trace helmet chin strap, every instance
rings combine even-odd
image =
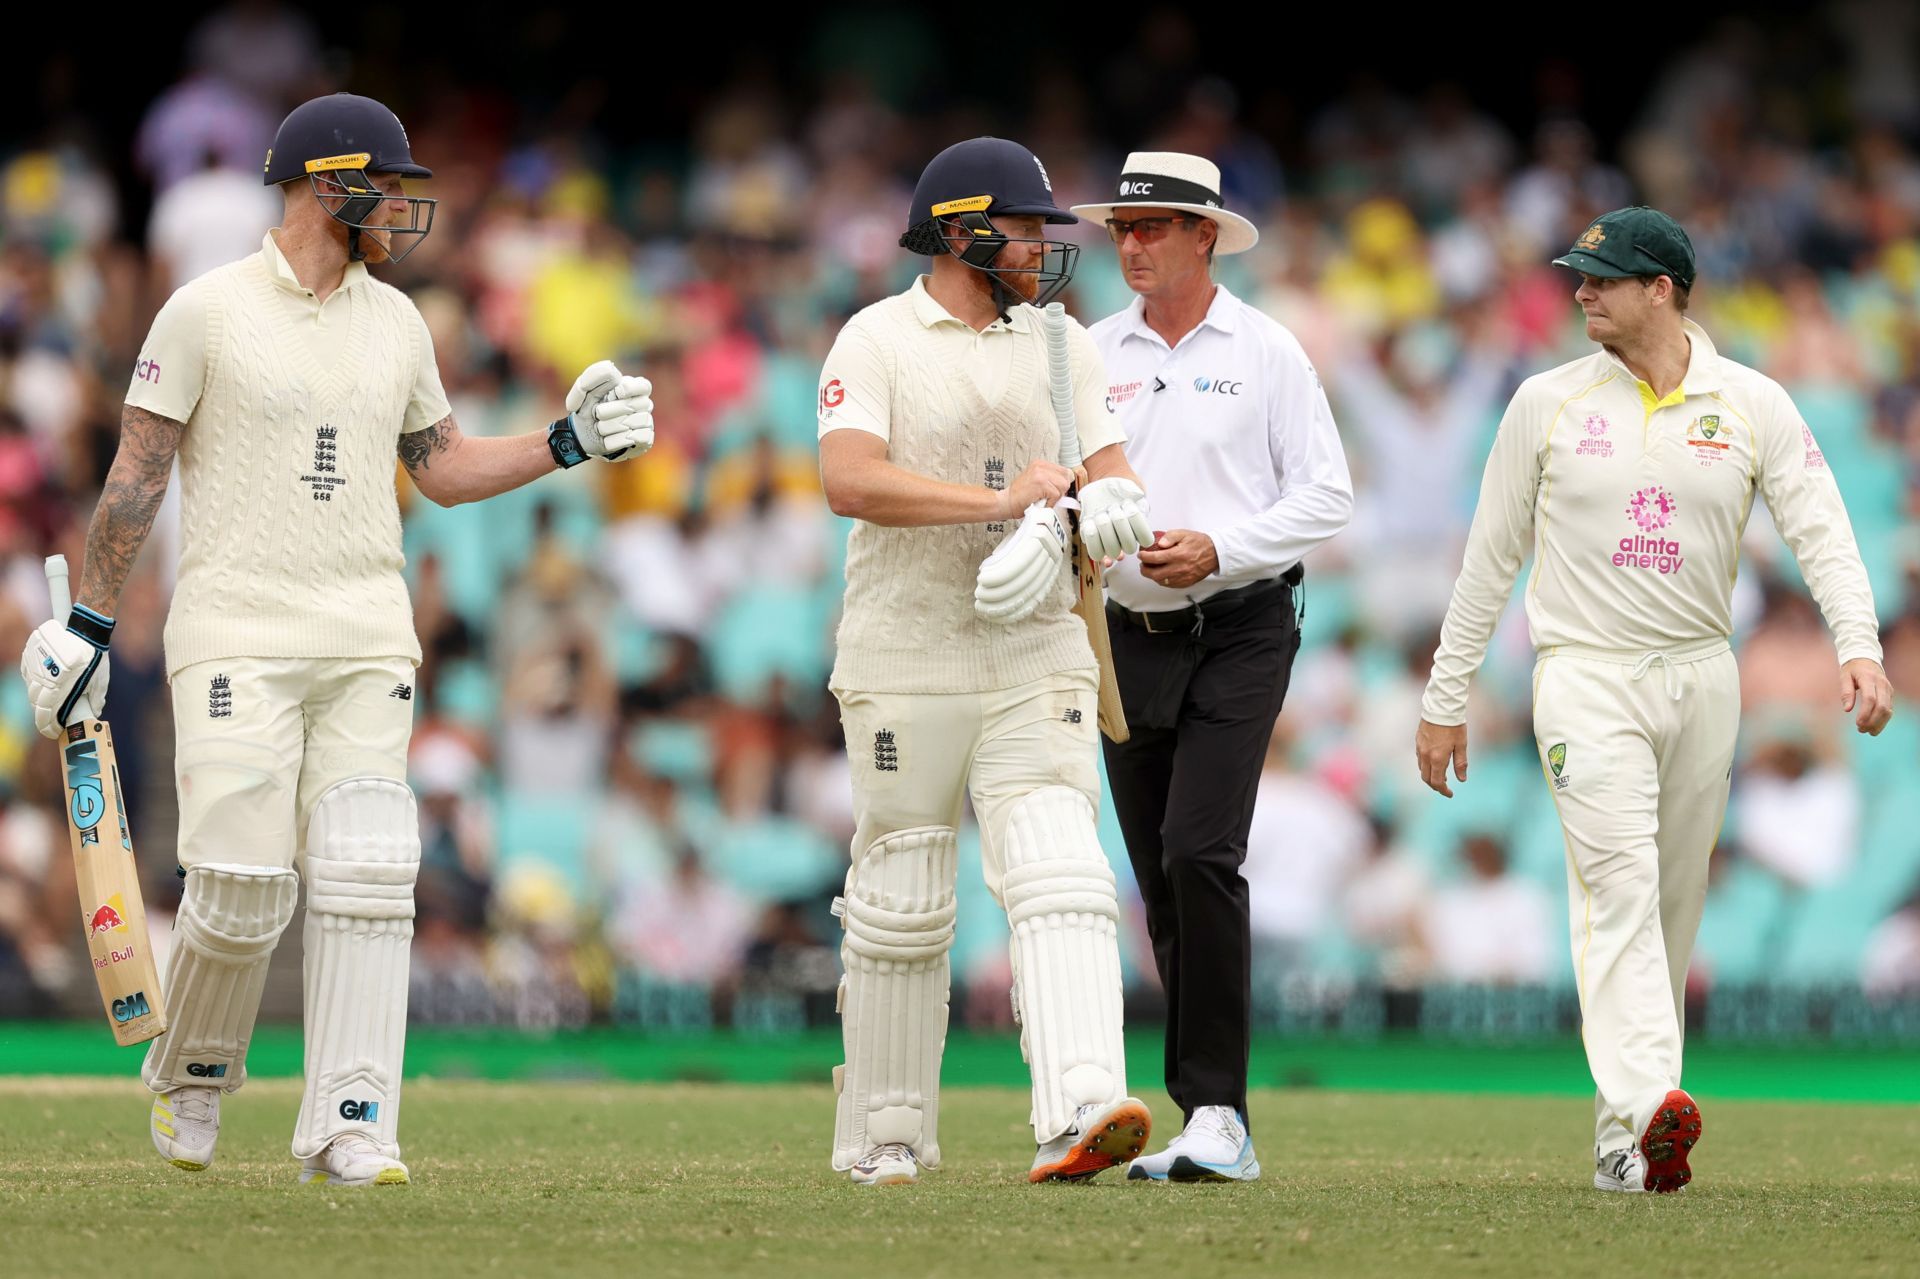
[[[1005,284],[998,275],[988,272],[991,298],[998,311],[999,320],[1004,323],[1010,323],[1010,310],[1014,307],[1026,303],[1028,299],[1022,294]]]
[[[361,262],[365,262],[365,253],[360,244],[361,227],[349,225],[348,231],[347,244],[350,260]]]

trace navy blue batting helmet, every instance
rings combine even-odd
[[[397,261],[413,250],[430,230],[436,201],[427,197],[383,194],[367,175],[390,174],[419,179],[432,178],[431,170],[414,162],[404,127],[390,109],[374,99],[342,92],[309,100],[291,111],[279,127],[264,166],[264,183],[270,186],[307,178],[329,214],[349,227],[349,248],[353,258],[363,258],[359,234],[364,230],[382,231],[389,260]],[[385,200],[406,200],[412,220],[406,225],[367,223]]]
[[[1047,224],[1075,224],[1081,219],[1055,203],[1050,180],[1040,160],[1024,146],[1004,138],[978,137],[949,146],[930,161],[917,182],[901,246],[921,255],[949,253],[994,278],[995,296],[1004,308],[1029,300],[1040,306],[1056,297],[1070,283],[1080,246],[1064,241],[1008,238],[992,221],[995,216],[1040,216]],[[1041,265],[1036,269],[1017,270],[994,265],[1002,247],[1014,242],[1043,245]],[[1031,300],[1006,278],[1018,275],[1037,275],[1038,293]]]

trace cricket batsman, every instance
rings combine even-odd
[[[396,453],[423,494],[442,505],[481,500],[590,458],[636,457],[653,443],[651,385],[602,361],[585,370],[567,397],[568,413],[545,430],[507,438],[464,438],[443,392],[428,331],[413,303],[366,268],[405,257],[430,232],[435,202],[403,187],[432,173],[414,161],[400,120],[376,100],[341,93],[308,101],[287,115],[266,158],[264,180],[284,194],[284,217],[257,254],[190,280],[162,308],[142,349],[126,399],[120,443],[89,530],[73,615],[45,623],[30,636],[22,664],[40,732],[52,738],[70,718],[100,715],[107,693],[114,606],[179,459],[182,487],[182,552],[164,641],[177,735],[178,859],[185,882],[166,993],[173,1021],[144,1060],[154,1145],[175,1167],[198,1172],[214,1162],[222,1095],[239,1090],[271,952],[292,917],[300,878],[305,878],[305,1089],[292,1145],[304,1180],[346,1185],[407,1183],[397,1138],[419,835],[406,775],[413,672],[421,657],[405,584],[394,470]]]
[[[1040,160],[1014,141],[976,137],[940,152],[920,176],[901,246],[932,260],[909,289],[855,314],[838,336],[820,377],[819,430],[823,483],[833,510],[854,519],[832,689],[840,702],[858,818],[844,896],[841,1004],[846,1061],[838,1070],[832,1165],[860,1184],[909,1184],[940,1161],[937,1116],[955,910],[956,835],[966,794],[980,823],[985,880],[1011,923],[1015,1013],[1033,1081],[1031,1119],[1038,1148],[1028,1180],[1081,1180],[1140,1153],[1151,1123],[1146,1106],[1126,1094],[1115,880],[1097,838],[1096,661],[1078,618],[1061,514],[1052,508],[1076,477],[1059,462],[1059,424],[1049,400],[1046,349],[1038,311],[1069,282],[1078,246],[1045,239],[1045,226],[1079,220],[1057,206]],[[1151,543],[1142,489],[1123,456],[1097,349],[1077,323],[1070,331],[1072,389],[1086,473],[1080,492],[1082,530],[1094,527],[1105,559]]]
[[[1740,692],[1729,637],[1739,543],[1756,493],[1763,498],[1838,642],[1840,703],[1862,733],[1879,734],[1893,711],[1870,587],[1839,491],[1811,431],[1777,382],[1719,355],[1705,332],[1685,316],[1696,268],[1690,238],[1670,216],[1634,206],[1601,216],[1555,264],[1581,273],[1576,297],[1597,352],[1523,382],[1499,427],[1423,705],[1415,746],[1423,781],[1450,798],[1447,770],[1467,780],[1466,692],[1523,560],[1533,553],[1526,605],[1536,653],[1533,712],[1538,749],[1566,839],[1573,957],[1587,1058],[1597,1086],[1594,1187],[1612,1191],[1677,1192],[1691,1180],[1689,1154],[1704,1132],[1699,1105],[1681,1088],[1684,984],[1707,889],[1708,863],[1725,810],[1738,726]]]

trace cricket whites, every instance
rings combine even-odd
[[[148,931],[110,726],[103,720],[82,720],[66,726],[58,740],[69,833],[87,943],[103,1006],[117,1043],[126,1047],[150,1040],[166,1031],[167,1019]],[[65,556],[49,556],[45,564],[56,619],[72,609]]]

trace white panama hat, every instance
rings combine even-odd
[[[1224,208],[1218,165],[1200,156],[1167,152],[1135,152],[1128,155],[1118,183],[1119,200],[1109,204],[1074,205],[1071,212],[1086,220],[1103,224],[1118,207],[1159,207],[1185,211],[1216,222],[1219,230],[1215,254],[1232,255],[1254,247],[1260,237],[1257,229],[1247,218]]]

